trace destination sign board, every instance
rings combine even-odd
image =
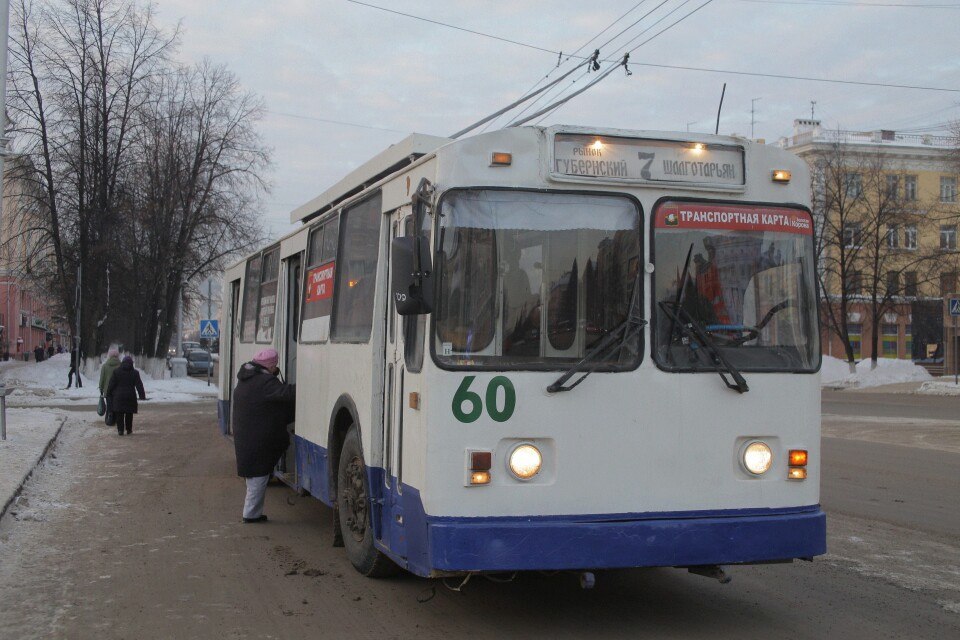
[[[744,185],[744,149],[738,146],[700,143],[685,141],[639,139],[583,134],[558,134],[554,138],[553,174],[559,176],[618,181],[658,183],[683,183],[721,185],[734,187]]]

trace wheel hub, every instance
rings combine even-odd
[[[348,464],[346,468],[346,481],[340,492],[340,509],[345,515],[345,522],[350,533],[357,542],[362,541],[365,535],[368,519],[368,502],[364,480],[364,469],[362,459],[355,456]]]

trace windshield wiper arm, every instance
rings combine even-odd
[[[717,366],[717,371],[727,387],[742,394],[750,390],[747,383],[740,372],[725,358],[701,324],[697,321],[682,307],[678,309],[671,309],[667,301],[659,301],[659,306],[676,324],[687,338],[687,345],[693,350],[697,349],[693,343],[698,342],[705,348]],[[724,373],[728,373],[734,380],[732,384]]]
[[[642,318],[638,304],[633,304],[626,320],[610,331],[578,362],[545,389],[550,393],[568,391],[580,384],[587,376],[598,368],[603,361],[600,357],[611,351],[610,347],[616,344],[618,336],[622,334],[623,338],[619,345],[621,349],[633,331],[641,329],[648,323]],[[583,372],[582,376],[568,386],[563,386],[578,372]],[[593,362],[588,368],[584,366]]]

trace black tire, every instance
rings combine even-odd
[[[395,575],[399,568],[384,554],[376,549],[371,521],[369,485],[358,432],[356,426],[351,426],[346,436],[340,455],[337,478],[338,515],[340,527],[343,533],[343,543],[351,564],[362,574],[368,577],[380,578]]]

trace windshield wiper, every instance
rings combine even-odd
[[[642,329],[648,322],[641,317],[640,305],[638,303],[639,293],[639,275],[638,280],[635,284],[633,297],[627,319],[605,334],[585,356],[545,389],[550,393],[569,391],[579,385],[587,376],[598,368],[604,362],[601,357],[612,351],[611,346],[617,346],[622,349],[631,335],[637,330]],[[577,372],[583,372],[583,375],[570,385],[564,386]],[[617,345],[617,338],[622,335],[622,339]],[[591,362],[590,366],[585,366]]]
[[[735,390],[742,394],[750,390],[747,383],[741,374],[723,355],[704,327],[690,315],[688,311],[682,307],[671,309],[667,301],[659,301],[659,306],[664,311],[687,338],[685,343],[691,350],[696,351],[696,343],[701,344],[708,352],[717,368],[718,373],[728,388]],[[724,372],[728,373],[733,378],[734,382],[730,382]],[[668,342],[668,353],[671,347]]]

